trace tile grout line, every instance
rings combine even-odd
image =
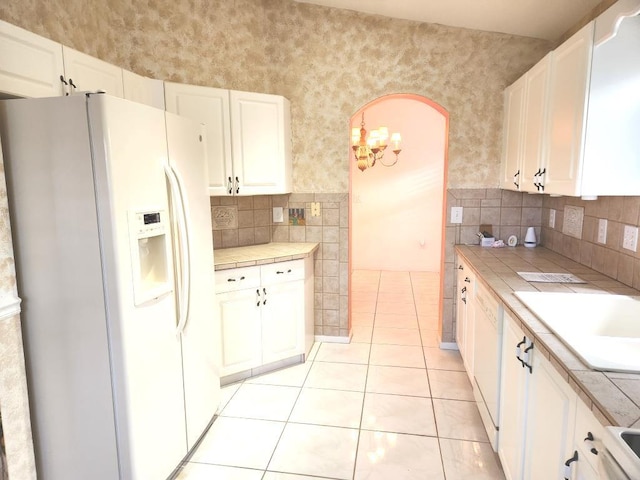
[[[433,400],[433,392],[431,388],[431,383],[423,341],[419,318],[416,303],[416,293],[413,284],[413,279],[410,275],[414,305],[416,312],[416,316],[422,349],[423,357],[429,390],[430,396],[430,400],[436,433],[438,448],[443,475],[444,480],[446,480],[447,476],[445,468],[444,461],[442,454],[442,448],[438,426],[438,423],[435,412],[435,406]]]
[[[370,340],[369,343],[369,350],[368,359],[366,367],[365,381],[363,389],[363,393],[359,424],[355,452],[351,479],[355,480],[356,471],[362,428],[362,424],[364,413],[364,408],[366,397],[366,393],[368,378],[371,356],[373,334],[375,326],[377,306],[381,279],[381,272],[379,272],[378,279],[378,287],[376,293],[376,305],[374,309],[374,314]]]
[[[284,423],[284,426],[278,440],[275,444],[273,451],[265,467],[262,477],[263,480],[268,471],[270,464],[281,441],[294,409],[299,399],[303,389],[314,363],[323,342],[319,342],[318,348],[317,348],[312,360],[310,360],[312,364],[310,368],[307,371],[295,401],[293,403],[291,410]],[[313,345],[312,348],[313,351]]]

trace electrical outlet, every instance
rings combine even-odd
[[[554,228],[555,227],[556,211],[555,209],[550,209],[549,216],[549,226],[550,228]]]
[[[311,205],[311,216],[314,217],[319,217],[321,213],[320,204],[319,202],[312,202]]]
[[[452,207],[451,210],[451,224],[460,224],[462,223],[463,213],[463,207]]]
[[[623,248],[636,252],[637,251],[637,247],[638,227],[628,226],[630,225],[625,225],[624,229],[623,240]]]
[[[602,244],[606,244],[607,232],[607,223],[608,225],[607,219],[599,219],[597,241]]]

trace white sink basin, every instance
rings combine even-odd
[[[543,292],[514,292],[528,308],[591,368],[605,371],[640,372],[640,296]]]

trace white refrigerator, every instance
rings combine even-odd
[[[30,403],[38,476],[39,480],[157,480],[169,477],[209,425],[220,400],[216,349],[219,343],[213,298],[213,249],[203,129],[198,123],[152,108],[99,93],[55,98],[0,101],[0,134],[2,139],[22,317]]]

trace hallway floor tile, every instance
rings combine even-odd
[[[350,344],[325,343],[315,344],[306,362],[224,387],[219,415],[200,445],[178,475],[180,480],[504,480],[502,469],[488,441],[473,396],[472,387],[458,351],[439,349],[437,330],[440,287],[438,274],[423,272],[355,271],[352,276],[352,291],[355,308],[352,314],[352,340]]]

